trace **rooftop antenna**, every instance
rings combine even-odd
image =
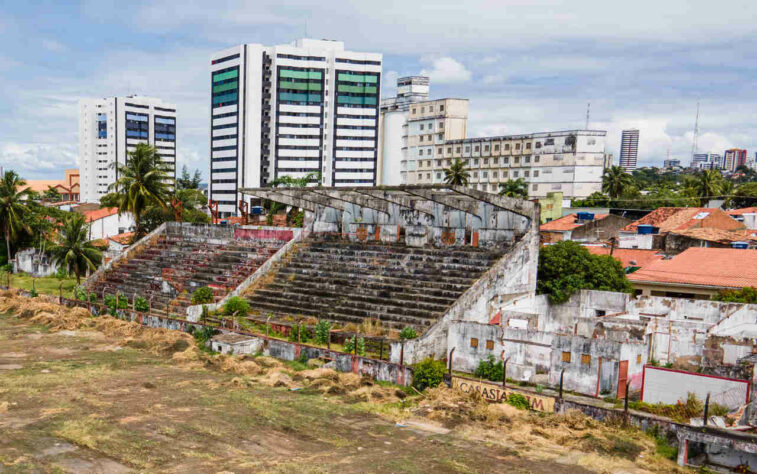
[[[698,100],[697,102],[697,106],[695,124],[693,136],[692,149],[691,157],[693,163],[694,157],[694,156],[697,152],[698,125],[699,115],[700,104]]]
[[[589,130],[590,112],[590,102],[587,102],[586,120],[585,129],[585,130]]]

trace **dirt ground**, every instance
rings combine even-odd
[[[110,318],[89,318],[79,310],[57,311],[46,303],[35,309],[10,309],[5,298],[0,299],[0,473],[13,472],[470,472],[666,472],[676,467],[670,461],[655,458],[653,443],[642,435],[626,436],[580,415],[564,418],[520,412],[509,406],[487,406],[441,388],[418,397],[399,396],[397,387],[381,387],[322,369],[295,371],[273,359],[259,358],[252,360],[200,354],[187,334],[146,329]],[[335,389],[353,384],[349,391]]]

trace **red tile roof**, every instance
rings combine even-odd
[[[135,232],[128,232],[124,233],[115,235],[108,237],[111,240],[122,245],[129,245],[131,242]]]
[[[636,232],[638,225],[644,224],[658,227],[660,233],[665,233],[673,231],[679,231],[696,227],[705,226],[709,228],[715,228],[727,230],[731,230],[743,228],[742,224],[729,217],[725,212],[719,209],[709,208],[677,208],[663,207],[657,209],[640,219],[624,227],[621,231],[626,232]],[[704,218],[708,221],[703,222]]]
[[[664,256],[655,250],[633,249],[629,249],[615,248],[612,255],[615,259],[619,260],[624,268],[631,266],[638,267],[644,267],[658,260],[662,260]],[[610,247],[594,245],[585,245],[588,251],[595,255],[610,255]]]
[[[670,259],[656,261],[627,276],[633,282],[653,282],[677,284],[699,285],[728,288],[757,287],[757,250],[705,248],[693,247]]]
[[[588,223],[586,222],[580,224],[576,222],[577,214],[573,213],[551,221],[541,225],[540,228],[541,231],[546,231],[559,232],[572,230]],[[602,220],[610,214],[595,214],[594,220]]]
[[[746,208],[730,210],[726,211],[729,215],[733,216],[746,214],[749,213],[757,213],[757,207],[750,207]]]
[[[757,237],[752,235],[757,233],[756,231],[738,230],[733,231],[714,228],[694,228],[673,232],[671,233],[696,239],[725,244],[742,241],[757,240]]]
[[[85,211],[81,213],[86,217],[86,221],[90,222],[104,218],[118,213],[118,209],[114,207],[115,208],[105,208],[93,210]]]

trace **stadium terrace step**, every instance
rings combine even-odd
[[[360,244],[320,240],[307,240],[300,245],[292,257],[276,271],[270,281],[254,290],[248,297],[252,310],[262,315],[273,313],[274,317],[293,316],[316,317],[343,324],[352,323],[359,324],[367,319],[379,320],[384,326],[396,329],[411,326],[421,329],[431,325],[479,278],[502,256],[504,252],[494,252],[468,247],[460,247],[443,249],[410,247],[400,244]]]

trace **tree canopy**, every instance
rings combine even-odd
[[[511,179],[506,182],[499,185],[500,189],[499,194],[505,196],[514,198],[527,199],[528,197],[528,184],[522,178],[518,178],[514,180]]]
[[[459,159],[455,159],[452,163],[449,168],[444,169],[444,179],[445,183],[450,185],[467,186],[469,182],[470,174],[468,170],[467,170],[463,161]]]
[[[55,245],[51,250],[53,261],[67,270],[69,274],[74,273],[79,284],[82,276],[89,270],[94,271],[100,264],[102,260],[102,253],[88,239],[89,226],[86,222],[84,215],[71,213],[64,219]]]
[[[7,258],[9,263],[11,260],[11,240],[16,239],[22,230],[31,230],[25,218],[28,212],[28,209],[25,201],[29,194],[28,190],[21,190],[27,183],[22,179],[13,171],[6,171],[0,183],[0,226],[2,228],[6,242]]]
[[[542,248],[539,255],[537,289],[537,293],[548,295],[551,302],[557,304],[567,302],[571,295],[583,289],[590,289],[606,291],[631,292],[632,288],[619,261],[608,255],[593,255],[584,247],[578,243],[571,241],[563,241]]]
[[[605,170],[602,179],[602,191],[607,194],[612,198],[617,198],[624,194],[625,191],[634,184],[632,176],[625,171],[621,166],[611,166]]]

